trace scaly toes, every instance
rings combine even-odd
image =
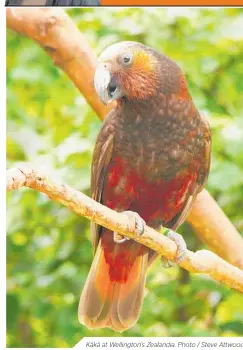
[[[168,239],[169,238],[176,243],[177,247],[177,253],[175,259],[172,261],[171,261],[164,257],[161,258],[162,264],[165,267],[171,267],[179,264],[185,259],[186,255],[187,248],[186,243],[182,236],[176,232],[170,230],[167,235]]]
[[[137,235],[139,236],[143,234],[146,224],[144,220],[142,219],[138,213],[131,211],[125,211],[121,213],[124,214],[135,219],[135,230]]]
[[[136,235],[140,236],[141,235],[143,234],[146,223],[145,222],[139,215],[138,213],[130,211],[125,211],[121,213],[124,214],[131,218],[135,219],[135,229]],[[114,242],[120,244],[125,242],[130,239],[130,238],[122,236],[122,235],[116,232],[114,232],[113,238]]]
[[[174,231],[169,231],[168,235],[166,236],[175,242],[177,246],[177,254],[175,259],[174,260],[176,264],[178,264],[182,262],[185,259],[186,255],[187,247],[186,243],[184,239],[181,235]]]

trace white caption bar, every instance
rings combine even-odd
[[[233,338],[205,337],[206,338],[198,337],[192,337],[194,338],[186,337],[181,338],[173,337],[169,338],[165,337],[164,338],[160,337],[155,338],[149,337],[140,338],[132,337],[133,338],[125,337],[106,337],[102,338],[96,337],[91,338],[83,338],[75,347],[75,349],[122,349],[126,350],[143,349],[167,349],[171,348],[176,349],[214,349],[239,349],[243,350],[243,337],[239,338],[237,337]]]

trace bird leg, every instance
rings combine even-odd
[[[139,215],[138,213],[131,211],[123,211],[122,214],[124,214],[131,218],[135,219],[135,229],[136,235],[138,235],[139,236],[143,234],[146,223],[145,222]],[[116,232],[115,231],[113,236],[114,242],[119,244],[123,243],[128,240],[130,240],[130,238],[122,236],[122,235]]]
[[[187,249],[187,246],[185,241],[181,234],[176,233],[178,232],[172,231],[170,230],[167,235],[168,239],[169,238],[176,243],[177,247],[177,253],[175,259],[172,261],[163,256],[161,258],[162,263],[163,267],[167,268],[172,267],[176,265],[181,263],[185,258]]]

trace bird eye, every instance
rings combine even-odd
[[[122,60],[123,64],[126,65],[130,64],[132,59],[132,56],[128,54],[124,54],[126,55],[123,55]]]

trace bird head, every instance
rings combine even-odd
[[[158,68],[161,61],[155,51],[146,46],[136,42],[130,42],[126,41],[111,45],[102,52],[99,58],[97,68],[95,72],[94,81],[96,92],[106,106],[109,102],[116,100],[120,100],[124,98],[132,100],[146,100],[155,95],[160,84],[160,76]]]

